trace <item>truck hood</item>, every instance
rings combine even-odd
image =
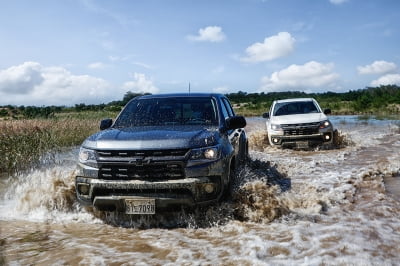
[[[270,122],[270,123],[275,124],[292,124],[309,123],[318,122],[322,121],[327,120],[327,116],[325,114],[321,113],[311,113],[307,114],[288,115],[282,116],[275,116],[271,117]]]
[[[215,145],[218,141],[219,131],[217,127],[204,128],[204,126],[180,126],[176,127],[148,127],[114,128],[98,132],[86,139],[82,146],[91,149],[106,149],[133,150],[166,149],[177,149],[194,148]]]

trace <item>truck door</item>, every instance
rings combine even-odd
[[[236,129],[232,130],[228,130],[228,136],[229,140],[233,146],[235,155],[238,155],[239,151],[239,141],[242,129]],[[233,109],[228,99],[224,98],[222,98],[222,104],[221,102],[222,108],[222,113],[224,114],[225,118],[225,119],[235,116]]]

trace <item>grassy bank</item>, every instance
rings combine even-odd
[[[79,145],[87,137],[98,130],[99,122],[102,117],[114,117],[116,114],[92,113],[88,115],[70,113],[72,114],[63,114],[62,116],[51,119],[10,120],[0,121],[0,153],[3,157],[0,161],[0,173],[13,173],[17,171],[26,169],[39,160],[44,153],[51,152],[56,152],[65,147],[69,147]]]

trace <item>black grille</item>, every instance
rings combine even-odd
[[[284,135],[310,135],[319,133],[319,127],[320,123],[318,122],[314,123],[310,123],[294,124],[285,124],[281,125],[284,132]]]
[[[144,151],[127,150],[125,151],[117,150],[97,151],[99,157],[105,157],[103,158],[112,157],[123,157],[150,156],[183,156],[189,151],[186,149],[180,149],[176,150],[142,150]]]
[[[135,163],[102,163],[99,172],[99,177],[103,179],[110,180],[145,180],[152,181],[163,180],[172,178],[179,179],[184,177],[183,162],[158,162],[139,164]]]
[[[141,180],[154,181],[170,179],[179,179],[184,178],[185,159],[188,151],[187,149],[177,149],[173,150],[119,150],[121,151],[115,150],[97,151],[99,167],[99,178],[107,180]]]

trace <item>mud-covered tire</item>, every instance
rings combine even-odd
[[[221,195],[221,200],[228,200],[232,198],[232,193],[234,182],[234,180],[236,176],[236,169],[234,160],[232,160],[232,161],[229,168],[229,178],[228,182],[224,185],[223,192],[222,197]]]
[[[340,145],[339,137],[339,133],[337,129],[336,128],[333,132],[333,138],[332,143],[334,147],[339,147]]]
[[[239,164],[242,165],[243,165],[248,161],[249,157],[249,153],[248,149],[249,149],[248,145],[248,141],[244,142],[243,140],[240,144],[240,149],[239,160]]]

